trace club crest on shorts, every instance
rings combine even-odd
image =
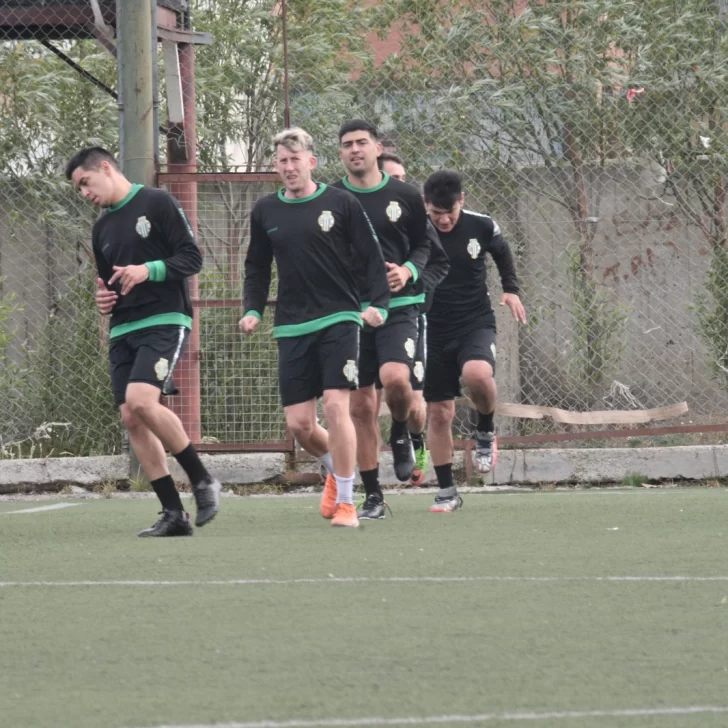
[[[400,204],[396,201],[390,201],[390,202],[386,209],[386,213],[389,220],[393,223],[397,222],[400,218],[402,214],[402,210]]]
[[[414,366],[413,371],[414,375],[418,382],[422,382],[424,378],[425,372],[424,366],[422,361],[417,361]]]
[[[164,358],[160,358],[154,366],[155,375],[159,381],[163,381],[169,373],[169,363],[168,359]]]
[[[135,229],[139,236],[143,238],[147,238],[151,231],[151,224],[145,216],[140,216],[137,220],[135,227]]]
[[[477,259],[478,256],[481,250],[481,246],[477,239],[474,238],[469,240],[467,248],[467,251],[473,259]]]
[[[335,219],[330,211],[323,211],[318,219],[318,223],[321,229],[325,232],[330,231],[334,225]]]
[[[357,366],[355,360],[347,360],[343,370],[344,375],[349,382],[353,383],[356,381],[358,372],[357,371]]]
[[[404,346],[406,354],[407,354],[408,358],[413,359],[415,355],[415,343],[412,338],[408,338],[405,342]]]

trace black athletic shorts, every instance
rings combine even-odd
[[[460,379],[464,365],[467,361],[480,360],[487,361],[495,371],[496,349],[495,345],[496,331],[494,326],[477,328],[462,335],[448,339],[436,339],[431,336],[428,342],[427,365],[425,380],[424,395],[426,401],[433,402],[452,400],[461,395]]]
[[[421,391],[424,389],[426,368],[427,364],[427,323],[426,314],[421,313],[418,317],[418,334],[415,357],[411,375],[411,386],[414,391]]]
[[[113,393],[117,405],[124,404],[127,385],[133,382],[152,384],[160,389],[164,395],[172,395],[177,393],[173,380],[173,372],[178,363],[189,335],[189,330],[182,326],[165,325],[142,329],[111,340],[109,350],[110,370]]]
[[[380,388],[379,377],[379,370],[383,364],[392,362],[405,363],[411,368],[416,354],[417,330],[419,313],[416,306],[404,306],[389,310],[388,320],[381,326],[377,328],[365,327],[362,333],[360,355],[360,387],[366,387],[376,383]]]
[[[284,407],[308,401],[320,397],[326,389],[356,389],[358,385],[358,362],[360,327],[356,322],[342,322],[310,334],[293,337],[284,337],[277,339],[279,356],[279,387],[282,403]]]

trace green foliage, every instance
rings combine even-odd
[[[622,480],[622,484],[629,487],[640,487],[641,485],[649,480],[648,476],[638,473],[627,473]]]
[[[574,246],[567,252],[569,262],[568,273],[569,281],[570,309],[572,321],[572,355],[569,359],[568,366],[572,394],[576,396],[575,403],[594,404],[599,397],[603,386],[610,381],[624,350],[625,326],[629,318],[629,311],[625,305],[614,302],[612,292],[605,287],[599,286],[591,275],[585,274],[583,252],[579,247]]]
[[[2,425],[0,429],[0,457],[11,451],[12,444],[18,441],[30,425],[24,405],[22,388],[23,384],[23,369],[11,356],[11,347],[17,333],[17,328],[13,323],[12,316],[19,308],[13,293],[0,296],[0,370],[3,374],[0,378],[0,400],[3,412]],[[4,280],[0,278],[0,291]]]
[[[0,175],[14,177],[56,177],[59,168],[75,150],[90,144],[100,144],[111,149],[116,148],[118,135],[117,108],[115,100],[82,78],[71,68],[36,42],[0,42],[0,86],[3,90],[0,100]],[[76,62],[112,87],[116,86],[116,62],[93,41],[56,41],[57,45]]]
[[[281,22],[274,12],[275,0],[195,0],[192,13],[196,30],[209,31],[215,40],[211,46],[198,46],[196,54],[196,71],[198,111],[198,149],[202,170],[227,171],[232,167],[234,151],[242,152],[244,159],[244,171],[257,171],[265,162],[272,136],[283,124],[282,101]]]
[[[111,386],[108,365],[106,319],[100,319],[94,302],[95,276],[93,270],[88,269],[68,282],[66,293],[59,297],[57,312],[51,314],[47,321],[40,346],[29,374],[32,397],[44,421],[68,422],[71,426],[59,433],[55,445],[58,451],[67,451],[79,455],[120,453],[122,446],[122,429],[118,412],[111,395]]]

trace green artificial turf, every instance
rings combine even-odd
[[[452,514],[429,514],[430,495],[390,497],[395,517],[354,529],[334,529],[317,514],[317,498],[224,499],[220,516],[190,539],[137,539],[136,531],[157,519],[153,500],[97,500],[64,510],[6,515],[41,503],[0,503],[0,726],[142,728],[223,723],[310,721],[312,725],[370,717],[382,722],[411,717],[410,726],[441,716],[462,716],[437,726],[463,725],[463,716],[606,710],[608,716],[488,719],[486,725],[686,727],[728,726],[728,714],[619,716],[622,710],[728,705],[728,581],[617,581],[602,577],[727,577],[728,493],[722,489],[469,495],[462,511]]]

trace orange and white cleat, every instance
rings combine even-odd
[[[336,514],[338,506],[336,502],[337,494],[337,487],[335,477],[327,473],[326,477],[320,503],[320,514],[326,519],[332,519]]]
[[[435,513],[450,513],[462,508],[463,504],[463,499],[458,495],[456,494],[452,496],[440,497],[436,497],[434,503],[430,508],[430,512]]]
[[[355,506],[352,504],[340,503],[332,520],[332,526],[339,527],[359,527],[359,520]]]

